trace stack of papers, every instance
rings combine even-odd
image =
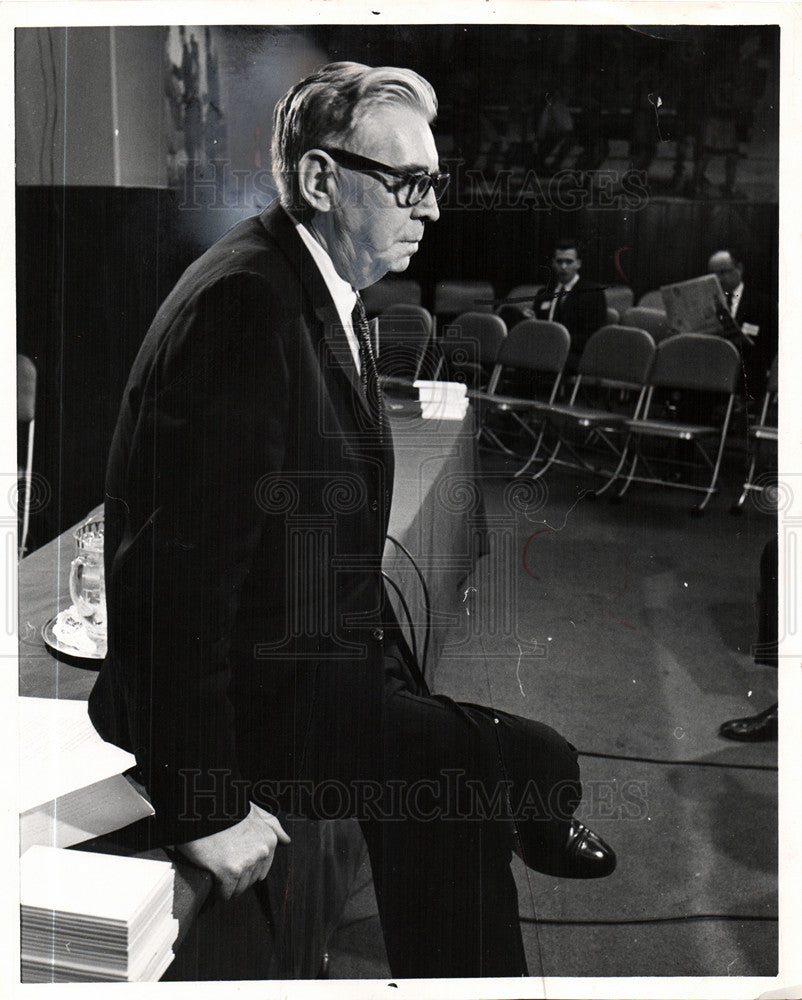
[[[178,934],[178,921],[172,917],[174,871],[167,862],[36,846],[27,851],[20,862],[21,884],[21,949],[22,981],[26,983],[94,981],[105,982],[138,982],[158,980],[173,959],[172,946]]]
[[[102,740],[91,723],[86,702],[56,699],[21,698],[19,702],[20,718],[20,780],[19,784],[20,854],[35,844],[65,847],[114,831],[153,813],[153,808],[121,774],[137,763],[132,754]]]
[[[467,412],[468,404],[466,384],[457,382],[429,381],[415,381],[414,386],[418,389],[423,419],[456,420],[462,420]]]

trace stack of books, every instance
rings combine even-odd
[[[178,921],[172,917],[174,870],[168,862],[38,846],[33,846],[21,858],[21,953],[22,981],[26,983],[59,982],[141,982],[158,980],[174,958],[172,948],[178,934]]]
[[[462,420],[467,412],[468,402],[466,384],[456,382],[432,381],[418,380],[414,383],[414,387],[418,389],[423,419],[452,420]]]

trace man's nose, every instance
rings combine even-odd
[[[434,192],[434,188],[430,187],[423,199],[413,207],[413,217],[433,222],[438,221],[440,214],[439,207]]]

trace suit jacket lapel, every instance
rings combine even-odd
[[[318,320],[321,324],[326,342],[336,363],[346,376],[366,413],[371,415],[368,403],[362,391],[361,382],[346,334],[327,286],[318,268],[297,232],[291,218],[276,199],[261,213],[260,220],[269,234],[293,265],[306,292],[309,297]]]

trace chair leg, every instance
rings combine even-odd
[[[731,396],[729,400],[727,410],[721,432],[720,437],[719,445],[710,483],[706,491],[706,495],[698,507],[699,512],[702,512],[715,492],[716,484],[721,464],[733,406],[733,397]]]
[[[738,499],[731,509],[732,514],[738,511],[742,508],[748,494],[752,489],[753,479],[757,460],[757,456],[753,454],[750,464],[746,479],[744,483],[742,491]]]
[[[638,455],[636,451],[633,456],[631,464],[624,483],[621,489],[616,496],[617,499],[621,499],[632,483],[638,459]]]
[[[34,428],[35,420],[30,420],[28,431],[26,466],[24,477],[23,515],[18,552],[18,561],[25,556],[29,529],[32,485],[33,450],[34,438]]]
[[[496,448],[506,455],[511,457],[516,455],[515,451],[507,447],[493,431],[486,427],[483,427],[480,432],[489,440],[493,443]]]
[[[537,437],[535,445],[529,457],[524,464],[515,475],[517,477],[523,474],[537,458],[543,441],[546,429],[546,423],[544,422]],[[517,414],[511,413],[515,419],[528,433],[532,433],[528,425]],[[552,464],[554,456],[553,454],[547,461],[545,468],[540,471],[539,476]],[[559,448],[559,441],[556,447]]]
[[[542,468],[531,476],[533,480],[541,477],[549,469],[556,459],[561,447],[562,442],[558,441]],[[537,456],[542,438],[542,432],[535,448],[523,466],[514,474],[514,479],[524,475]]]
[[[608,490],[618,478],[628,455],[629,447],[628,442],[622,450],[618,464],[612,474],[600,489],[593,491],[598,497]]]

